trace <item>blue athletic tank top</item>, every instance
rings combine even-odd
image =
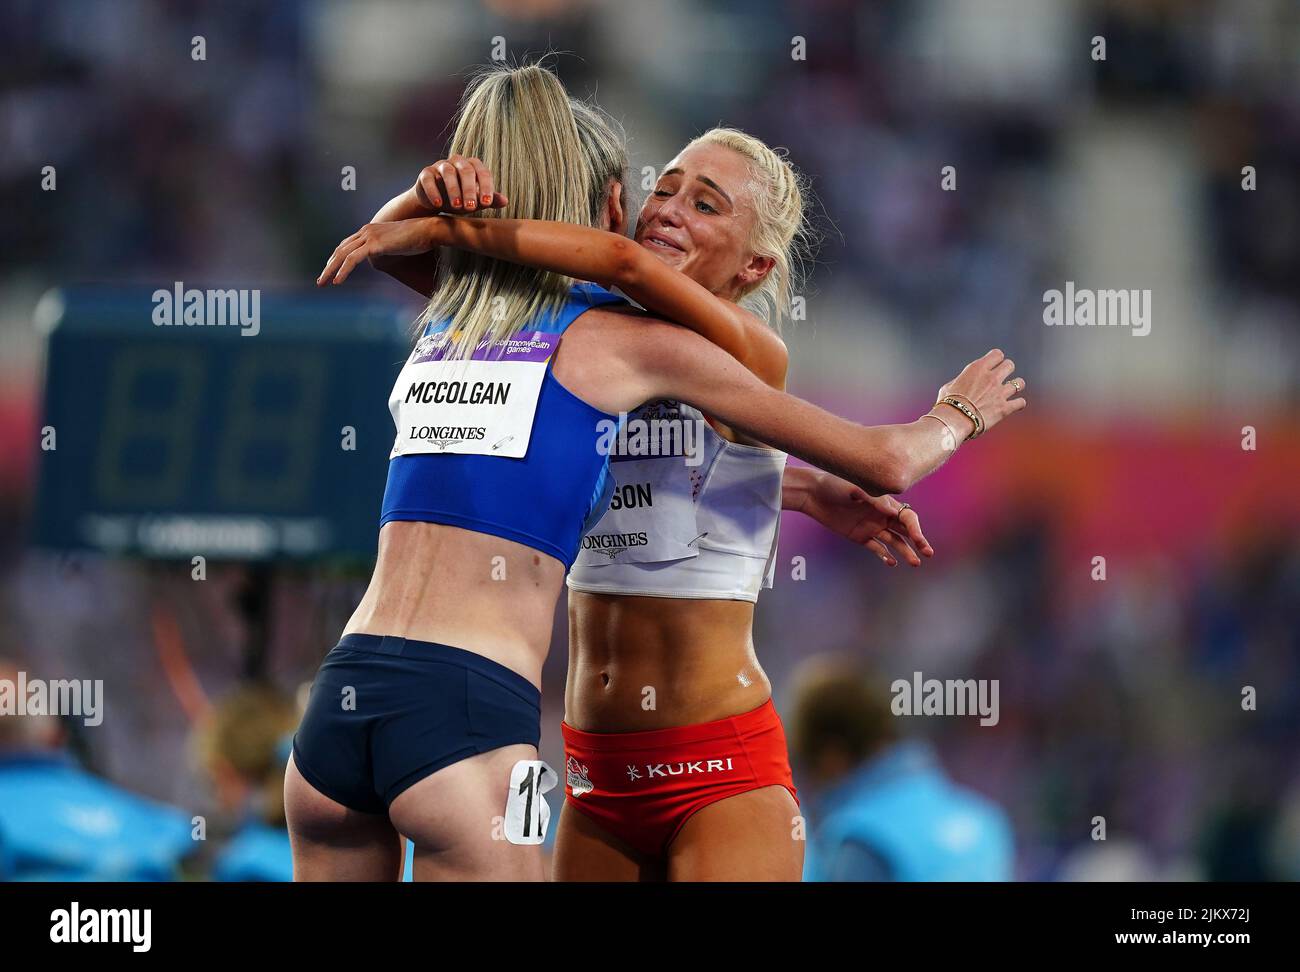
[[[391,457],[380,522],[417,521],[441,523],[502,537],[550,554],[569,568],[574,562],[584,530],[604,513],[611,491],[608,451],[596,448],[599,437],[619,419],[580,400],[554,379],[548,359],[525,455],[517,459],[498,455],[434,453],[399,455]],[[626,301],[594,284],[576,283],[562,309],[521,327],[517,334],[544,332],[558,336],[585,310]],[[429,323],[425,336],[447,327]],[[434,434],[466,433],[459,427]]]

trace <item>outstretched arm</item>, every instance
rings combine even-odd
[[[835,415],[805,401],[761,384],[729,359],[709,361],[702,348],[696,353],[685,354],[661,351],[665,367],[674,362],[680,370],[675,374],[661,372],[657,390],[650,397],[665,397],[685,401],[756,438],[852,482],[871,493],[901,493],[939,468],[969,435],[970,427],[963,428],[954,422],[948,428],[920,418],[911,423],[865,427]]]
[[[783,385],[787,362],[784,346],[775,335],[746,324],[741,307],[717,297],[683,273],[668,266],[631,239],[610,232],[564,223],[535,220],[454,218],[443,216],[430,216],[393,223],[371,223],[343,241],[331,257],[317,283],[342,283],[363,259],[397,276],[397,272],[378,261],[448,246],[617,288],[657,315],[684,325],[727,352],[770,384]],[[393,212],[407,212],[413,204],[409,200],[393,203]],[[402,273],[414,274],[408,266]]]
[[[608,288],[616,287],[657,316],[683,325],[713,343],[771,384],[783,384],[786,364],[784,350],[744,323],[740,307],[716,296],[689,277],[658,259],[635,241],[615,233],[566,223],[507,219],[454,220],[441,218],[437,237],[447,240],[445,245],[594,282]]]
[[[597,407],[615,413],[646,400],[663,397],[687,402],[757,439],[792,454],[876,494],[902,492],[940,467],[958,446],[976,430],[960,409],[942,403],[912,423],[864,427],[768,386],[720,349],[682,328],[654,320],[631,322],[606,321],[586,327],[581,317],[566,333],[565,340],[579,346],[572,358],[560,357],[556,376],[565,384],[567,372],[580,380],[583,387],[608,389],[586,398]],[[942,391],[966,397],[988,429],[1025,406],[1023,378],[1009,382],[1015,364],[995,349],[969,365]]]

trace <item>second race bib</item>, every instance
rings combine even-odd
[[[398,432],[389,458],[412,454],[471,454],[521,458],[526,455],[542,385],[550,359],[559,343],[560,333],[536,331],[524,332],[495,343],[481,342],[468,359],[445,360],[450,348],[445,330],[422,336],[398,377],[388,402]]]

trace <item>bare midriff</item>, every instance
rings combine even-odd
[[[757,659],[752,640],[753,603],[735,600],[706,600],[569,592],[569,667],[566,688],[566,722],[580,730],[596,732],[627,732],[698,724],[744,713],[760,706],[771,696],[771,686]]]
[[[540,688],[541,669],[549,648],[556,602],[563,586],[564,565],[553,557],[513,541],[442,524],[403,521],[386,523],[380,531],[378,556],[369,587],[343,632],[400,637],[443,644],[480,654],[525,677]]]

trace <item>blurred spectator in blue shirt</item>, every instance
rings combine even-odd
[[[240,687],[220,702],[198,731],[196,741],[203,764],[222,810],[238,819],[236,831],[218,854],[213,866],[213,879],[219,881],[291,881],[293,876],[291,851],[283,801],[283,782],[292,733],[298,721],[298,708],[291,697],[268,685],[250,683]]]
[[[948,779],[933,749],[925,742],[901,740],[884,679],[871,679],[851,667],[822,663],[800,680],[791,726],[791,752],[800,771],[797,781],[810,827],[803,878],[810,881],[1004,881],[1012,878],[1014,842],[1006,813],[990,801]]]
[[[178,809],[137,796],[83,770],[65,749],[65,733],[57,715],[9,715],[0,716],[0,878],[9,880],[88,881],[166,881],[178,878],[180,861],[194,850],[190,817]],[[0,678],[16,684],[17,667],[0,659]]]

